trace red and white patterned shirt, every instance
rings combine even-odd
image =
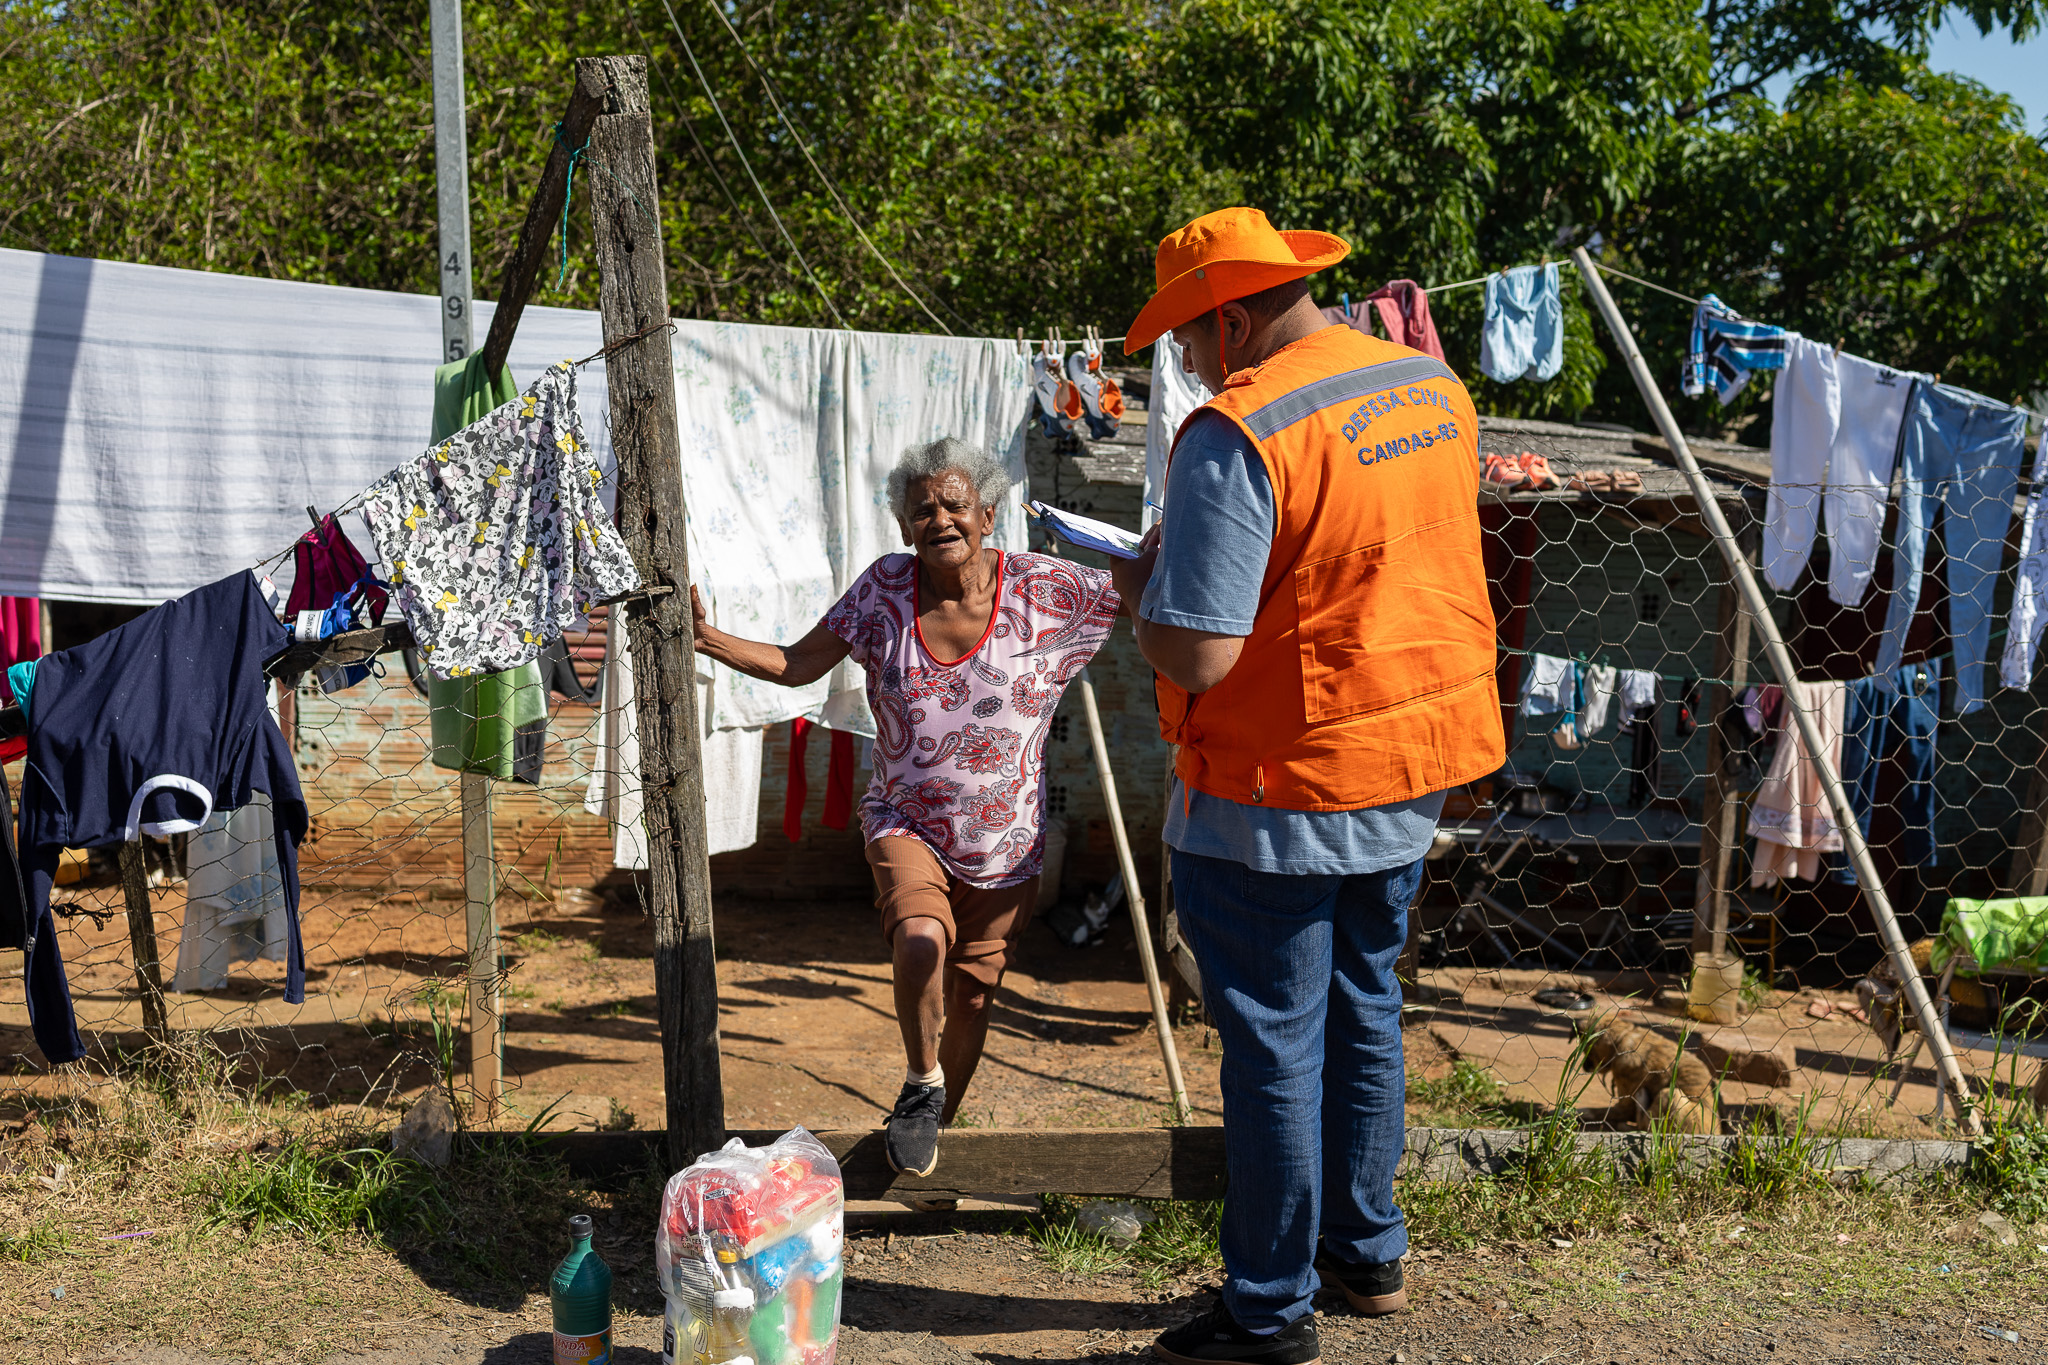
[[[928,650],[918,627],[918,561],[908,553],[884,556],[868,568],[824,617],[824,625],[851,646],[850,658],[865,669],[867,698],[878,730],[871,751],[873,778],[860,806],[865,840],[901,834],[922,839],[955,877],[984,889],[1014,885],[1039,874],[1042,861],[1046,779],[1043,758],[1053,715],[1064,689],[1108,639],[1121,605],[1108,573],[1038,554],[998,552],[996,599],[984,637],[963,658],[945,662]]]

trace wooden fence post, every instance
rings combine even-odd
[[[649,861],[649,907],[655,926],[655,985],[662,1043],[670,1165],[677,1169],[725,1140],[711,901],[679,442],[670,336],[660,325],[669,313],[645,58],[637,55],[578,59],[578,91],[601,101],[584,156],[605,336],[615,339],[657,328],[607,357],[612,437],[618,463],[618,525],[644,580],[657,594],[637,601],[630,620]]]
[[[168,1039],[168,1023],[157,936],[154,929],[152,896],[148,885],[144,852],[140,842],[132,840],[119,845],[118,864],[124,895],[135,973],[143,1011],[145,1032],[152,1042],[161,1043]]]
[[[1715,682],[1704,690],[1705,718],[1695,718],[1708,727],[1706,787],[1702,796],[1700,859],[1695,898],[1691,951],[1710,953],[1717,962],[1725,955],[1729,926],[1728,882],[1733,852],[1742,842],[1738,822],[1743,804],[1732,780],[1726,773],[1727,755],[1723,726],[1732,701],[1746,684],[1751,642],[1751,621],[1741,605],[1739,591],[1731,573],[1719,587],[1714,668],[1716,679],[1728,679],[1731,685]],[[1753,553],[1754,525],[1747,521],[1739,535],[1744,555]]]

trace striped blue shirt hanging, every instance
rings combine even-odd
[[[1681,386],[1686,397],[1702,395],[1711,379],[1720,402],[1727,403],[1745,386],[1752,371],[1782,369],[1786,359],[1786,333],[1783,328],[1743,319],[1711,293],[1701,300],[1695,312]]]

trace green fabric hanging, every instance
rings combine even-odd
[[[482,354],[480,350],[465,359],[440,366],[435,370],[433,420],[429,443],[438,443],[485,416],[491,411],[516,397],[518,392],[508,368],[501,366],[495,382],[485,379]]]
[[[454,679],[429,678],[432,761],[437,767],[479,773],[502,780],[512,777],[517,728],[548,718],[547,695],[537,660],[513,670]],[[509,369],[502,366],[494,382],[486,379],[480,350],[464,360],[438,366],[435,372],[433,422],[430,442],[439,443],[518,395]]]
[[[1947,904],[1933,955],[1934,970],[1943,970],[1950,959],[1960,953],[1973,957],[1979,970],[2012,969],[2039,972],[2048,971],[2048,897],[1982,900],[1952,899]]]
[[[429,675],[432,761],[438,767],[479,773],[502,780],[512,778],[517,728],[548,718],[548,698],[538,661],[507,671],[446,680]]]

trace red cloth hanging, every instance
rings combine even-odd
[[[1402,279],[1391,281],[1367,296],[1365,301],[1374,304],[1390,339],[1441,360],[1445,359],[1444,351],[1430,315],[1426,292],[1415,281]]]
[[[834,730],[830,732],[831,739],[823,824],[827,828],[841,831],[849,827],[853,807],[853,793],[855,760],[852,732]]]
[[[802,834],[803,812],[808,793],[805,763],[809,734],[814,723],[802,717],[792,720],[788,772],[788,781],[783,824],[784,833],[791,842],[800,841]]]

